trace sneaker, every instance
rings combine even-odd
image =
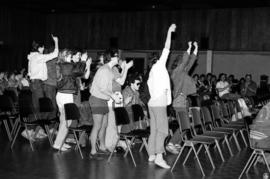
[[[65,143],[64,143],[62,147],[63,148],[70,149],[71,147],[71,146]]]
[[[22,136],[28,140],[35,141],[33,137],[34,133],[34,131],[32,130],[28,130],[28,134],[31,136],[29,138],[25,129],[21,134]]]
[[[156,158],[156,156],[154,155],[150,155],[148,159],[149,162],[154,162]]]
[[[167,151],[173,154],[179,154],[179,152],[176,148],[172,143],[170,143],[165,147]]]
[[[66,143],[69,143],[76,144],[76,140],[73,138],[67,138],[66,141]]]
[[[69,150],[69,149],[64,147],[64,145],[61,149],[61,151],[59,146],[57,146],[53,145],[53,149],[64,152],[65,151]]]
[[[58,131],[52,128],[52,129],[49,130],[50,134],[52,134],[57,135]]]
[[[161,159],[157,159],[157,157],[154,162],[155,162],[155,164],[162,168],[167,169],[171,168],[170,167],[165,160]]]

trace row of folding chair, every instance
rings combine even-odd
[[[188,114],[184,111],[180,111],[176,112],[176,116],[178,121],[180,125],[179,129],[182,137],[183,137],[184,144],[179,153],[173,165],[171,170],[173,171],[177,163],[185,148],[190,148],[184,160],[183,165],[184,165],[191,154],[192,150],[198,163],[203,176],[205,176],[205,173],[203,169],[198,155],[203,148],[204,148],[209,159],[213,170],[215,167],[209,149],[210,146],[212,146],[218,150],[218,153],[223,163],[225,161],[224,158],[223,153],[221,149],[220,144],[225,144],[231,156],[233,155],[230,142],[233,140],[236,146],[239,151],[241,150],[237,136],[240,135],[242,139],[246,146],[247,145],[243,131],[246,128],[240,123],[229,123],[232,112],[229,112],[228,106],[224,106],[228,111],[227,118],[225,121],[221,109],[221,105],[215,102],[209,106],[195,107],[190,107],[189,110],[192,117],[190,119]],[[197,150],[195,146],[199,146]]]

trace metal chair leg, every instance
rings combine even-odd
[[[30,146],[32,150],[33,152],[34,150],[33,145],[30,134],[29,134],[27,125],[25,124],[24,124],[26,132],[28,138],[29,144],[30,142]]]
[[[75,131],[73,131],[73,134],[75,138],[77,147],[78,148],[82,159],[84,158],[80,147],[79,144],[79,142]]]
[[[129,146],[131,146],[135,139],[135,137],[131,137],[133,138],[130,140],[130,145]],[[128,150],[127,149],[125,153],[124,156],[125,157],[126,157],[128,153]],[[126,142],[128,146],[128,141],[127,143],[128,139],[127,138],[127,141]],[[126,139],[126,138],[125,137],[125,139]]]
[[[136,163],[134,159],[133,154],[129,145],[128,146],[127,138],[125,136],[125,141],[128,148],[128,150],[130,154],[135,167],[136,167]]]
[[[112,152],[111,152],[109,157],[107,161],[109,163],[114,152],[116,148],[117,147],[120,140],[120,137],[118,137],[116,144],[113,149]]]
[[[216,146],[219,152],[220,156],[222,160],[223,163],[225,161],[224,158],[222,151],[219,144],[217,140],[215,140]]]
[[[44,127],[47,134],[47,136],[51,146],[53,146],[53,144],[51,136],[48,125],[45,125]]]
[[[211,156],[208,148],[206,144],[203,145],[205,149],[211,164],[213,169],[215,169],[215,165],[214,164]]]
[[[247,169],[245,173],[247,174],[250,169],[250,168],[258,157],[258,153],[256,152],[255,151],[255,155],[251,161],[250,164]]]
[[[186,146],[185,144],[184,144],[179,153],[171,169],[171,173],[172,172],[181,155],[183,151]]]
[[[249,165],[251,165],[251,161],[256,154],[255,153],[257,152],[253,151],[252,155],[250,156],[248,161],[245,166],[240,175],[238,178],[239,179],[241,179],[242,176],[246,170]]]
[[[241,150],[238,140],[234,132],[233,134],[232,134],[237,147],[240,153]]]
[[[19,118],[17,118],[12,129],[11,134],[11,135],[15,134],[17,126],[18,126],[19,122]]]
[[[246,141],[245,137],[243,133],[243,130],[240,130],[240,133],[246,147],[248,147],[248,145]]]
[[[196,150],[193,144],[191,144],[191,146],[193,150],[196,157],[198,163],[203,176],[205,176],[205,174],[200,162],[200,161],[196,152]]]
[[[262,153],[266,166],[267,166],[268,172],[270,172],[270,168],[265,155],[263,150]]]
[[[227,136],[228,138],[227,134],[224,139],[225,142],[228,148],[230,155],[233,156],[233,154],[231,148],[229,144],[229,142]]]
[[[16,132],[12,142],[11,145],[11,149],[13,149],[14,144],[17,138],[19,132],[21,128],[21,125],[20,122]]]
[[[8,120],[3,120],[3,121],[6,131],[9,141],[12,141],[12,139],[11,135],[7,121]]]
[[[192,149],[193,148],[190,148],[187,155],[186,156],[184,160],[183,164],[184,166],[186,162],[191,153]]]

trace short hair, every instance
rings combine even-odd
[[[44,47],[44,43],[35,41],[33,41],[32,44],[32,50],[30,51],[34,52],[38,52],[38,50],[40,47]]]
[[[128,84],[130,85],[136,81],[137,79],[137,81],[141,81],[141,79],[139,73],[135,73],[131,75],[130,75],[128,80]]]
[[[107,63],[111,61],[111,58],[116,57],[116,54],[119,55],[119,53],[118,49],[108,49],[105,54],[106,54],[104,59],[104,63]]]

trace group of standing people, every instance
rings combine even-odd
[[[91,147],[90,158],[96,158],[99,153],[105,153],[112,152],[117,141],[119,128],[118,129],[115,122],[114,107],[126,107],[128,114],[132,120],[132,108],[130,107],[134,104],[140,104],[145,109],[145,115],[147,115],[147,106],[150,118],[150,136],[148,142],[148,152],[149,156],[148,161],[153,162],[160,167],[168,169],[170,167],[163,158],[164,148],[164,142],[169,133],[168,123],[167,106],[172,105],[176,111],[183,111],[188,115],[187,95],[197,93],[196,82],[189,74],[189,72],[196,60],[198,52],[198,46],[197,42],[188,42],[188,49],[183,55],[182,60],[177,56],[177,63],[170,75],[166,67],[167,60],[170,53],[172,33],[176,32],[176,25],[172,24],[168,30],[164,47],[161,56],[153,62],[147,79],[147,88],[150,98],[146,103],[141,100],[139,92],[140,86],[143,80],[140,75],[134,75],[129,79],[125,88],[123,89],[129,69],[133,66],[133,61],[127,62],[120,59],[118,50],[110,50],[103,54],[97,66],[98,68],[89,87],[90,97],[88,103],[91,108],[91,116],[93,119],[93,127],[90,136]],[[68,103],[75,103],[79,108],[82,104],[80,91],[86,88],[81,79],[88,79],[90,75],[90,70],[92,59],[88,56],[87,51],[81,52],[77,51],[75,52],[65,49],[59,52],[58,41],[58,37],[52,36],[55,46],[54,50],[50,53],[44,54],[44,46],[36,43],[31,53],[28,56],[28,73],[31,81],[30,88],[32,92],[33,104],[36,111],[38,114],[39,105],[38,100],[45,96],[50,98],[56,109],[50,118],[55,118],[59,110],[60,123],[57,135],[52,148],[63,151],[67,150],[72,147],[64,142],[68,131],[67,127],[71,125],[71,121],[66,121],[65,116],[64,105]],[[181,137],[179,132],[174,134],[169,144],[173,147],[179,145]],[[130,131],[137,127],[129,125],[127,126],[122,126],[122,130]],[[228,88],[216,86],[220,93]],[[98,142],[98,147],[95,146]]]

